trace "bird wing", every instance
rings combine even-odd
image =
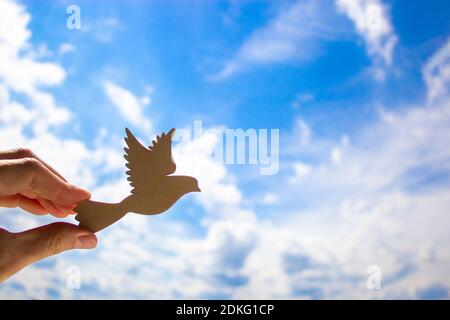
[[[124,157],[127,161],[126,167],[129,169],[126,173],[131,186],[133,187],[132,193],[135,193],[136,188],[139,190],[144,190],[153,187],[161,177],[174,173],[176,169],[172,156],[171,148],[173,136],[175,132],[175,129],[171,129],[167,134],[163,133],[154,140],[149,148],[144,147],[131,132],[127,127],[125,141],[128,147],[124,148],[125,152]]]

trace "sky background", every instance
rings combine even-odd
[[[90,190],[94,200],[119,201],[129,194],[122,154],[124,127],[129,127],[147,146],[156,134],[174,127],[191,130],[195,121],[202,121],[205,133],[193,141],[182,141],[173,147],[177,172],[197,176],[202,193],[185,196],[166,214],[150,217],[131,214],[98,234],[99,244],[95,250],[66,252],[28,267],[0,285],[0,298],[53,299],[130,298],[232,298],[321,299],[327,298],[392,299],[450,298],[450,229],[450,25],[448,1],[319,0],[241,1],[22,1],[0,0],[0,148],[28,147],[52,165],[70,181]],[[280,129],[279,170],[276,175],[260,175],[260,165],[225,165],[213,161],[211,155],[225,128]],[[0,209],[0,226],[16,232],[55,221],[52,217],[36,217],[17,209]],[[73,3],[81,8],[81,30],[66,28],[66,8]],[[368,267],[375,265],[381,273],[381,289],[368,290]],[[74,265],[81,273],[81,288],[75,291],[66,285]]]

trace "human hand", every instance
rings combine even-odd
[[[33,214],[40,215],[49,213],[57,217],[63,218],[72,213],[77,203],[90,198],[90,192],[70,184],[57,172],[28,149],[16,149],[8,151],[0,152],[0,207],[6,207],[10,208],[19,207]],[[88,249],[96,247],[97,241],[95,234],[88,230],[68,223],[55,223],[18,233],[12,233],[0,228],[0,283],[29,264],[70,249]]]

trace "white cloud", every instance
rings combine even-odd
[[[132,124],[138,127],[142,130],[148,133],[152,130],[152,125],[149,119],[145,117],[144,112],[144,107],[150,104],[150,97],[146,96],[139,98],[135,96],[132,92],[113,83],[106,80],[103,85],[106,94],[110,100],[124,118]]]
[[[427,86],[428,90],[428,98],[431,100],[435,99],[441,96],[446,96],[448,93],[448,89],[450,86],[450,38],[443,47],[437,51],[428,61],[423,68],[423,77]]]
[[[26,44],[32,33],[25,27],[30,21],[30,15],[26,12],[24,7],[17,4],[11,1],[2,1],[0,4],[0,11],[2,24],[2,28],[0,28],[0,36],[2,48],[2,51],[6,50],[16,55],[25,43]]]
[[[277,193],[282,209],[289,208],[282,218],[277,215],[278,223],[273,222],[261,230],[262,239],[249,255],[244,273],[250,277],[250,282],[235,293],[240,297],[263,298],[289,296],[299,298],[312,296],[334,298],[419,298],[428,289],[438,285],[443,288],[450,288],[446,267],[450,262],[450,220],[447,213],[450,202],[449,165],[450,151],[441,147],[450,144],[450,100],[448,96],[431,106],[409,107],[392,114],[388,122],[382,118],[376,124],[368,126],[349,144],[348,139],[330,143],[313,136],[307,144],[320,146],[321,151],[304,145],[297,147],[297,155],[291,166],[301,173],[308,172],[303,178],[302,183]],[[382,271],[382,290],[371,291],[366,288],[366,267],[373,264],[378,265]],[[298,163],[298,158],[314,159],[308,170]],[[336,166],[335,157],[329,157],[337,147],[344,155]],[[268,254],[272,257],[267,268],[262,269],[257,266],[266,263]],[[295,136],[285,142],[292,145],[298,142],[299,136]],[[293,171],[288,171],[283,180],[289,180]],[[273,187],[275,193],[283,181]]]
[[[108,44],[114,39],[115,33],[123,26],[117,18],[110,16],[106,16],[100,18],[96,20],[81,24],[81,31],[91,36],[96,40],[101,43]]]
[[[337,165],[339,165],[341,163],[343,155],[342,149],[338,147],[334,147],[331,151],[331,158],[333,163]]]
[[[335,18],[330,10],[323,1],[298,1],[287,8],[284,8],[275,18],[264,27],[253,32],[244,42],[236,54],[213,79],[222,79],[227,77],[252,65],[257,65],[290,61],[294,60],[304,62],[312,60],[320,53],[319,41],[334,39],[339,32],[339,28],[332,24]]]
[[[31,32],[27,29],[27,25],[30,20],[29,14],[25,12],[24,7],[11,1],[1,1],[0,6],[0,56],[0,85],[2,85],[3,99],[8,103],[11,92],[21,93],[25,95],[33,106],[33,111],[20,105],[16,102],[12,102],[15,106],[23,111],[27,109],[25,114],[40,117],[33,126],[34,131],[44,130],[49,126],[55,124],[61,124],[69,120],[71,115],[69,111],[56,105],[52,96],[46,92],[41,88],[59,85],[64,81],[66,74],[64,69],[56,63],[43,62],[37,61],[34,58],[36,51],[28,42]],[[17,115],[13,117],[11,110],[6,110],[7,106],[3,105],[0,111],[10,119],[16,121]]]
[[[313,94],[306,92],[302,93],[299,93],[296,98],[291,104],[292,108],[297,109],[301,107],[305,104],[308,104],[314,101],[315,98]]]
[[[51,86],[59,84],[65,79],[65,72],[61,67],[54,63],[35,62],[32,58],[25,57],[20,55],[20,51],[28,49],[28,53],[33,52],[30,48],[28,41],[32,33],[27,28],[30,18],[29,14],[24,11],[24,7],[8,0],[0,2],[0,19],[2,27],[0,33],[0,79],[14,90],[28,94],[32,96],[35,92],[37,86]]]
[[[347,15],[354,25],[356,30],[365,41],[368,55],[374,60],[374,75],[377,80],[384,80],[384,67],[391,65],[393,53],[397,41],[397,37],[393,29],[389,16],[387,7],[383,4],[381,0],[336,0],[336,4],[339,10]]]
[[[307,164],[301,162],[297,162],[292,165],[294,173],[294,175],[290,178],[290,182],[291,184],[295,184],[299,182],[306,176],[311,172],[311,166]]]
[[[234,209],[239,206],[242,199],[241,193],[235,185],[229,178],[225,166],[216,163],[212,160],[211,155],[218,141],[221,137],[220,133],[223,132],[218,128],[211,128],[211,130],[206,130],[200,138],[189,141],[179,143],[174,150],[174,158],[177,164],[177,174],[183,174],[195,176],[199,182],[199,186],[202,191],[197,198],[207,211],[219,213],[228,212],[230,208]]]
[[[283,8],[277,16],[265,26],[255,31],[246,39],[232,59],[227,62],[222,70],[211,79],[219,80],[230,76],[251,66],[292,61],[304,63],[315,59],[320,55],[323,42],[334,40],[343,36],[347,31],[339,16],[330,2],[322,1],[298,1],[287,8]],[[386,69],[392,64],[394,48],[397,42],[397,37],[391,24],[387,7],[379,0],[335,0],[337,11],[343,13],[352,21],[358,34],[363,38],[366,46],[367,53],[373,61],[372,71],[376,80],[384,80]]]
[[[69,53],[74,52],[76,48],[75,47],[73,44],[69,43],[64,43],[60,45],[58,51],[60,55],[63,55]]]
[[[431,110],[427,107],[416,107],[396,113],[396,123],[380,122],[365,129],[360,138],[354,144],[343,147],[340,142],[334,144],[345,149],[345,156],[338,167],[328,155],[334,147],[315,138],[311,139],[310,144],[319,143],[323,148],[322,153],[308,169],[296,162],[292,163],[303,175],[302,183],[288,188],[285,181],[290,178],[291,171],[277,182],[272,181],[273,191],[278,195],[280,207],[266,210],[277,218],[269,219],[258,218],[254,245],[248,254],[240,273],[249,279],[245,285],[237,287],[233,294],[233,298],[358,298],[418,298],[429,289],[437,285],[448,290],[450,286],[446,270],[450,260],[450,220],[447,213],[450,204],[449,167],[450,152],[440,146],[449,144],[450,131],[450,99],[442,105],[436,105]],[[381,290],[367,290],[367,267],[374,264],[380,266],[382,273]],[[307,152],[303,146],[298,148],[297,158],[318,156]],[[442,181],[426,181],[440,173]],[[293,137],[287,144],[296,142],[298,137]]]
[[[270,205],[275,203],[279,200],[277,195],[274,193],[266,193],[261,200],[262,205],[263,204]]]

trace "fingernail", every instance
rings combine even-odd
[[[95,235],[88,235],[84,234],[77,237],[75,245],[76,250],[77,249],[90,249],[96,247],[97,243],[97,240]]]

